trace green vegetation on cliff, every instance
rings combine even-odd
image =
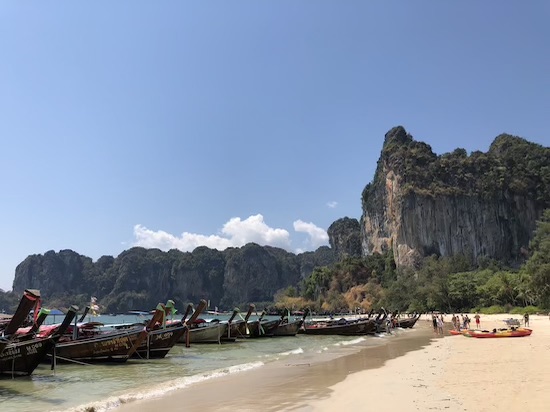
[[[261,302],[272,302],[276,292],[290,285],[296,286],[316,267],[332,264],[335,260],[332,250],[327,247],[321,247],[315,251],[297,255],[278,248],[250,243],[240,248],[229,248],[223,251],[198,246],[193,252],[184,252],[174,249],[167,252],[139,247],[134,247],[123,252],[118,257],[104,256],[96,261],[70,250],[50,251],[42,255],[31,255],[17,266],[13,287],[14,293],[0,293],[0,309],[11,310],[20,297],[13,297],[28,288],[40,289],[46,305],[64,307],[75,304],[83,307],[89,303],[91,295],[97,297],[104,313],[121,312],[132,309],[152,309],[159,303],[172,298],[181,308],[189,302],[197,303],[202,299],[210,300],[212,307],[229,308]]]
[[[550,206],[550,149],[515,136],[502,134],[495,138],[487,153],[476,151],[469,154],[462,148],[439,156],[434,153],[428,144],[415,140],[399,125],[387,133],[374,181],[366,186],[362,196],[364,205],[376,201],[375,189],[384,183],[383,170],[390,169],[399,176],[405,193],[412,192],[429,196],[456,195],[492,197],[503,194],[533,196],[546,207]]]
[[[517,307],[521,311],[537,311],[536,304],[540,308],[550,308],[550,208],[538,223],[534,237],[530,245],[530,256],[525,265],[518,270],[513,270],[501,266],[498,262],[486,260],[476,267],[472,267],[470,260],[463,256],[444,257],[432,256],[423,259],[419,267],[415,268],[407,267],[396,269],[393,263],[393,254],[391,250],[384,255],[374,254],[365,258],[346,259],[333,265],[315,269],[310,277],[302,283],[301,295],[315,310],[334,312],[383,307],[405,311],[417,311],[422,312],[434,310],[450,312],[463,312],[481,308],[492,308],[498,311],[510,311]]]

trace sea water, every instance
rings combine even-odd
[[[73,411],[78,412],[93,411],[98,412],[111,410],[123,403],[160,396],[174,390],[187,387],[196,383],[257,368],[282,359],[297,363],[343,356],[369,346],[383,344],[394,336],[413,331],[397,329],[393,335],[358,336],[314,336],[300,334],[294,337],[281,337],[239,340],[233,343],[211,344],[195,344],[188,348],[179,344],[172,348],[165,358],[147,360],[131,359],[122,364],[95,364],[89,365],[59,364],[52,372],[50,364],[41,364],[31,376],[16,379],[0,378],[0,411],[21,412]],[[134,323],[144,320],[136,316],[104,316],[93,320],[108,323]]]

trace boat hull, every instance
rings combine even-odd
[[[0,355],[0,375],[9,376],[13,377],[31,375],[36,368],[45,358],[54,345],[54,337],[35,339],[19,342],[11,343],[6,346]]]
[[[274,332],[279,324],[279,319],[275,320],[265,321],[258,322],[260,321],[248,322],[248,332],[249,332],[247,337],[252,338],[269,337],[273,336]]]
[[[221,337],[227,334],[227,329],[228,325],[225,323],[216,323],[216,324],[191,328],[188,332],[183,334],[179,341],[181,343],[186,343],[186,334],[189,333],[189,343],[215,343],[219,344],[221,341]]]
[[[135,329],[134,330],[103,334],[100,334],[90,338],[80,339],[59,343],[55,349],[56,361],[61,362],[69,362],[72,360],[88,362],[126,362],[140,344],[145,339],[139,339],[141,334],[146,333],[143,330]]]
[[[420,315],[415,315],[417,316],[397,319],[395,322],[395,327],[406,328],[412,328],[416,323],[420,317]]]
[[[132,356],[132,358],[150,359],[154,358],[156,359],[165,357],[173,346],[181,339],[187,328],[183,325],[162,329],[160,329],[151,331],[146,341],[142,342],[138,349]]]
[[[377,327],[377,323],[374,321],[368,320],[370,321],[359,321],[355,322],[326,324],[320,323],[307,325],[302,329],[304,334],[317,335],[341,335],[348,336],[372,334],[376,333]]]
[[[273,336],[296,336],[299,330],[303,323],[303,320],[298,320],[300,321],[296,321],[288,323],[280,323],[277,327],[273,332]]]

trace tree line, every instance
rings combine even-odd
[[[519,268],[504,267],[501,263],[488,259],[480,262],[474,268],[468,258],[460,255],[449,257],[430,256],[422,260],[418,267],[395,268],[392,249],[383,254],[376,254],[362,258],[347,258],[332,265],[316,268],[311,275],[297,287],[289,287],[275,295],[275,307],[303,308],[309,307],[318,312],[329,312],[368,311],[373,308],[383,307],[410,312],[424,312],[436,310],[450,313],[476,311],[488,313],[517,312],[537,312],[550,309],[550,209],[546,209],[538,224],[529,248],[529,259]]]

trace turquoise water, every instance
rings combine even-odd
[[[305,336],[254,339],[242,340],[232,343],[201,345],[197,344],[187,349],[184,345],[174,346],[165,359],[145,360],[130,359],[126,364],[101,364],[91,365],[59,364],[54,372],[47,363],[39,366],[32,376],[14,379],[0,379],[0,410],[13,412],[84,411],[92,405],[97,412],[111,410],[123,402],[160,396],[167,392],[220,376],[260,367],[268,363],[283,359],[294,361],[307,361],[314,358],[342,356],[371,345],[382,345],[395,335],[362,336],[362,337],[327,336]],[[106,323],[132,323],[143,320],[136,316],[103,316],[99,320]],[[398,330],[396,334],[411,333],[415,330]]]

